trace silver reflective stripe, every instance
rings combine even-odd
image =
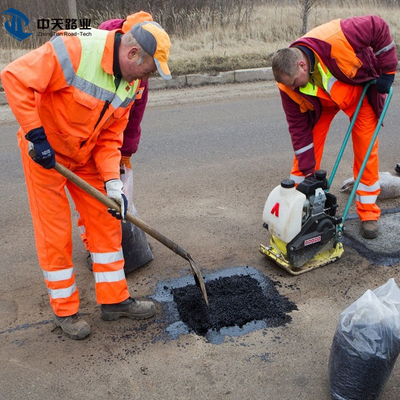
[[[61,36],[56,36],[51,42],[53,46],[62,69],[67,83],[71,85],[73,81],[75,76],[75,72],[70,58],[67,50]]]
[[[67,49],[60,35],[52,40],[52,44],[55,50],[58,59],[64,74],[66,80],[68,84],[73,86],[99,100],[112,102],[115,97],[115,93],[109,90],[104,89],[76,75],[74,70],[73,65],[68,53]],[[122,102],[119,98],[119,104]]]
[[[125,279],[125,275],[123,267],[121,270],[109,272],[95,272],[93,273],[95,280],[96,284],[97,283],[117,282]]]
[[[112,102],[115,96],[113,92],[102,88],[78,76],[76,76],[73,83],[73,86],[99,100]]]
[[[123,253],[122,248],[121,250],[117,252],[99,253],[91,253],[91,256],[93,263],[102,264],[108,264],[114,262],[123,260]]]
[[[375,56],[377,56],[381,54],[381,53],[389,50],[395,46],[395,44],[393,40],[388,46],[386,46],[377,52],[376,51]]]
[[[330,95],[332,88],[335,82],[336,84],[337,80],[333,75],[328,81],[327,90]]]
[[[134,98],[127,97],[120,105],[119,107],[121,107],[125,108],[129,106],[132,102],[133,100],[134,102]],[[136,94],[135,92],[135,96],[136,98]]]
[[[314,144],[312,143],[308,145],[296,151],[295,150],[295,155],[298,155],[303,153],[313,148],[314,146]]]
[[[370,186],[364,185],[366,184],[359,183],[357,190],[359,190],[367,192],[373,192],[380,189],[380,183],[378,180],[376,183]]]
[[[85,226],[83,225],[81,225],[79,226],[78,227],[79,232],[81,235],[86,233]]]
[[[111,75],[105,73],[102,69],[100,64],[101,54],[95,53],[98,58],[99,65],[93,68],[93,62],[96,66],[96,60],[93,60],[93,54],[88,52],[88,46],[93,46],[93,42],[89,44],[85,41],[81,41],[82,47],[82,55],[78,71],[75,73],[74,68],[67,49],[61,36],[56,36],[51,41],[64,74],[67,84],[73,86],[79,90],[101,101],[108,101],[115,110],[121,107],[127,108],[133,102],[136,95],[136,91],[139,81],[136,80],[134,85],[128,91],[131,97],[124,97],[128,94],[122,86],[115,93],[115,86]],[[96,84],[92,82],[94,76],[97,77]],[[87,68],[81,66],[84,59],[83,65]]]
[[[295,183],[302,183],[300,182],[304,181],[305,177],[303,176],[299,176],[291,174],[290,176],[290,180],[291,178],[294,182],[295,180]]]
[[[51,282],[56,282],[65,280],[69,279],[73,276],[74,270],[74,268],[70,268],[66,269],[57,271],[48,271],[42,270],[45,279]]]
[[[67,288],[61,289],[47,289],[48,293],[52,299],[57,299],[70,297],[76,290],[76,284],[74,283],[73,285]]]
[[[375,195],[364,196],[356,195],[356,201],[360,202],[362,204],[372,204],[376,203],[377,197],[378,197],[377,195],[373,196]]]

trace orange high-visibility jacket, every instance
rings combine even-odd
[[[110,32],[92,29],[87,31],[61,31],[47,43],[13,62],[2,71],[1,78],[8,102],[15,116],[24,132],[43,126],[49,141],[56,153],[68,157],[79,165],[84,165],[92,155],[96,165],[104,180],[119,179],[120,148],[123,140],[123,131],[128,121],[129,110],[135,98],[138,80],[131,84],[122,79],[117,89],[114,81],[113,68],[115,31]]]

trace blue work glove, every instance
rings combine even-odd
[[[28,132],[25,136],[26,139],[32,143],[35,154],[32,158],[37,163],[43,166],[44,168],[49,169],[53,168],[55,165],[55,153],[53,149],[48,141],[45,133],[43,127],[39,127],[41,128],[36,128]]]
[[[119,179],[113,179],[105,182],[105,188],[107,193],[107,197],[117,202],[120,206],[120,211],[112,208],[108,208],[108,212],[112,215],[119,220],[126,222],[126,216],[128,205],[128,201],[126,197],[122,191],[123,187],[123,182]]]
[[[394,81],[395,74],[381,74],[378,78],[376,82],[376,86],[377,92],[382,94],[387,93],[389,93],[390,88],[392,85]]]

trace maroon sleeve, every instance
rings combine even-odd
[[[143,117],[147,102],[148,98],[148,81],[145,82],[141,82],[140,86],[140,90],[143,90],[141,98],[136,100],[135,101],[130,111],[129,121],[126,127],[124,132],[124,136],[123,145],[121,149],[121,156],[130,156],[137,151],[141,135],[141,122]]]
[[[380,17],[375,15],[368,15],[366,16],[349,18],[341,21],[341,26],[344,34],[356,53],[356,54],[364,52],[369,48],[371,48],[378,62],[378,66],[380,70],[378,73],[392,73],[396,71],[398,62],[395,45],[394,41],[390,33],[388,24]]]
[[[99,25],[98,29],[107,30],[109,31],[121,28],[125,20],[123,19],[113,19],[105,21]]]
[[[314,172],[316,163],[315,159],[314,148],[312,147],[305,151],[303,150],[313,144],[313,128],[315,124],[315,111],[310,111],[303,113],[301,112],[298,104],[294,101],[284,92],[280,91],[283,108],[285,112],[294,152],[301,172],[305,175]],[[316,103],[313,107],[317,107]],[[297,155],[296,152],[300,152]]]
[[[129,157],[137,151],[141,135],[141,123],[147,103],[148,95],[148,81],[146,82],[141,81],[139,91],[142,92],[141,98],[135,100],[135,101],[131,108],[128,123],[124,131],[124,135],[123,144],[121,148],[121,155]],[[103,22],[99,27],[99,29],[109,30],[120,29],[125,21],[124,19],[113,19]]]

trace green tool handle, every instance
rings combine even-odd
[[[365,85],[352,118],[344,139],[340,150],[329,179],[328,191],[332,183],[337,171],[340,162],[346,147],[349,139],[356,120],[364,98],[367,91],[370,85],[377,82],[374,80],[369,82]],[[361,170],[361,176],[364,170]]]
[[[347,203],[342,217],[342,222],[339,228],[340,232],[343,228],[343,225],[347,216],[352,202],[361,179],[367,162],[369,158],[374,145],[387,110],[393,94],[393,89],[390,87],[382,112],[379,119],[373,136],[362,164],[358,175]]]

